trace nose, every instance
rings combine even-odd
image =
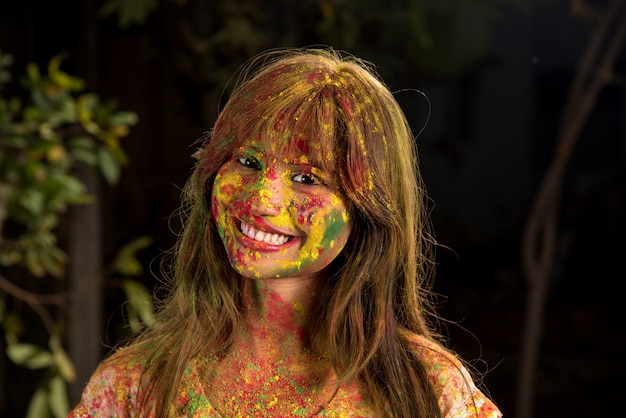
[[[251,210],[255,215],[264,216],[276,216],[281,212],[284,206],[285,193],[283,181],[279,176],[268,175],[266,173],[259,176],[258,182],[252,187],[250,199],[250,206]]]

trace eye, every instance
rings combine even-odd
[[[238,159],[237,157],[237,162],[247,168],[255,170],[260,170],[261,166],[258,160],[254,158],[248,157],[239,157]]]
[[[301,173],[302,174],[297,174],[293,176],[293,181],[307,185],[319,185],[320,183],[316,177],[311,174]]]

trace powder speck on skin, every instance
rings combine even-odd
[[[293,305],[293,309],[296,314],[298,315],[303,313],[303,307],[302,303],[298,302],[295,302]]]

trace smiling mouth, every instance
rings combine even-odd
[[[294,237],[285,235],[267,232],[255,229],[254,227],[242,221],[240,225],[240,229],[243,234],[248,237],[256,241],[261,242],[278,245],[284,244],[290,241]]]

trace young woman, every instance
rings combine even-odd
[[[432,245],[413,135],[397,102],[369,64],[326,48],[273,51],[252,60],[196,155],[198,162],[185,189],[186,222],[177,246],[168,296],[160,308],[158,324],[103,361],[90,380],[70,417],[142,417],[191,416],[195,417],[304,416],[367,417],[500,417],[498,409],[475,385],[461,361],[439,343],[429,321],[428,288],[432,267]]]

